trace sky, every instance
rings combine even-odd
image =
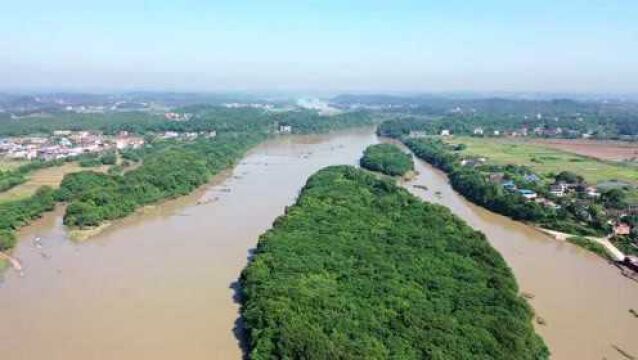
[[[382,92],[518,91],[605,93],[638,93],[638,0],[538,0],[358,1],[336,0],[313,1],[115,0],[106,1],[66,0],[0,0],[0,90],[151,90],[174,91],[292,91],[296,90]]]

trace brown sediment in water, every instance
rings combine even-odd
[[[78,359],[101,358],[134,359],[239,359],[242,355],[237,334],[241,333],[236,293],[238,277],[259,237],[296,197],[309,175],[330,164],[357,164],[364,148],[378,141],[371,129],[320,136],[287,136],[272,140],[254,149],[227,176],[189,196],[169,201],[125,219],[118,220],[90,240],[76,243],[69,241],[69,231],[61,224],[63,212],[60,208],[18,232],[20,241],[14,253],[25,264],[25,278],[9,272],[0,288],[0,318],[12,327],[0,327],[4,359]],[[404,184],[408,190],[427,200],[445,205],[475,228],[482,230],[514,270],[522,293],[533,294],[528,301],[546,322],[546,326],[535,325],[557,359],[584,359],[617,358],[618,352],[609,345],[614,343],[629,353],[638,353],[634,333],[636,320],[628,310],[638,304],[638,286],[598,257],[567,243],[553,240],[532,228],[472,205],[452,191],[444,174],[417,160],[418,177]],[[49,256],[45,258],[33,247],[31,239],[41,236],[43,249]],[[414,188],[411,184],[425,185],[430,191]]]
[[[488,211],[467,201],[452,189],[445,174],[420,160],[416,160],[420,174],[413,182],[404,184],[407,189],[425,200],[446,206],[476,229],[485,233],[489,241],[502,255],[512,268],[522,293],[535,295],[527,298],[537,314],[542,315],[542,324],[535,322],[537,330],[547,343],[552,353],[552,359],[587,359],[616,358],[618,353],[610,344],[617,344],[631,353],[638,353],[638,344],[635,337],[635,321],[626,310],[638,302],[638,286],[632,281],[622,276],[619,270],[600,257],[565,241],[558,241],[535,228]],[[436,189],[439,194],[415,188],[411,184],[424,184],[431,189]]]

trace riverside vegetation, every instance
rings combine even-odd
[[[242,274],[242,314],[249,334],[251,359],[294,358],[325,359],[374,358],[421,359],[425,358],[548,359],[549,351],[531,325],[532,311],[519,295],[516,281],[503,259],[489,244],[482,233],[475,231],[444,207],[423,202],[396,185],[391,179],[379,179],[374,175],[350,166],[336,166],[320,170],[308,180],[297,201],[260,239],[253,259]]]
[[[368,147],[364,152],[364,154],[360,161],[361,166],[369,170],[376,171],[392,176],[402,176],[410,171],[414,170],[414,163],[411,155],[405,153],[395,145],[391,144],[376,144]]]
[[[447,173],[453,188],[469,200],[490,210],[517,220],[528,221],[550,229],[581,235],[599,235],[606,231],[606,223],[602,221],[597,221],[598,226],[590,226],[581,222],[576,214],[571,212],[569,208],[562,208],[558,209],[545,207],[533,201],[528,201],[517,193],[506,190],[499,184],[489,181],[483,173],[477,168],[461,165],[461,157],[450,146],[435,138],[425,139],[408,139],[404,142],[417,156]],[[523,169],[510,165],[512,172],[516,172]]]
[[[91,171],[84,171],[66,175],[58,190],[45,186],[28,198],[0,203],[0,251],[9,250],[15,245],[15,230],[52,209],[58,201],[69,203],[63,220],[66,225],[77,228],[86,228],[100,225],[107,221],[127,216],[140,207],[155,202],[187,194],[206,182],[214,175],[229,167],[249,149],[265,139],[272,132],[273,124],[281,123],[294,124],[293,133],[319,132],[372,124],[374,119],[368,113],[354,112],[327,117],[308,111],[294,111],[284,114],[271,114],[251,109],[227,109],[206,106],[190,109],[196,113],[193,119],[187,122],[169,122],[152,116],[135,114],[88,115],[54,118],[49,122],[38,119],[13,122],[1,130],[0,134],[27,134],[37,131],[52,131],[57,129],[88,130],[96,129],[109,133],[120,131],[137,132],[141,134],[162,130],[181,131],[217,131],[218,136],[213,139],[203,139],[192,142],[159,141],[139,150],[127,150],[120,153],[125,161],[142,161],[142,165],[123,174],[119,171],[111,171],[107,174]],[[27,172],[41,166],[57,166],[57,161],[26,165],[6,176],[7,184],[19,183]],[[94,165],[92,161],[103,163],[113,163],[114,154],[106,154],[96,159],[84,159],[87,166]]]

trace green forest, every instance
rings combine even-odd
[[[257,360],[278,358],[317,359],[385,358],[412,359],[545,359],[549,353],[541,338],[535,334],[531,323],[532,311],[519,294],[516,281],[503,259],[487,242],[484,235],[472,229],[444,207],[423,202],[397,186],[389,179],[379,179],[373,174],[348,166],[336,166],[323,169],[309,179],[296,204],[274,222],[273,228],[261,236],[254,257],[242,274],[242,315],[249,333],[250,357]]]
[[[58,199],[69,203],[64,218],[64,224],[81,228],[96,226],[107,220],[111,220],[127,216],[141,206],[162,200],[187,194],[206,182],[220,171],[231,166],[243,153],[263,139],[259,136],[241,136],[230,135],[218,137],[212,140],[205,140],[168,147],[146,157],[141,167],[121,175],[117,174],[110,175],[89,171],[68,174],[61,183]]]
[[[190,142],[170,141],[155,141],[141,149],[133,150],[123,150],[120,154],[126,163],[142,161],[142,166],[125,173],[114,168],[106,174],[88,170],[66,175],[58,189],[43,188],[27,199],[0,203],[0,251],[12,248],[15,243],[15,230],[54,207],[57,202],[67,202],[68,206],[64,218],[64,223],[69,226],[79,228],[98,226],[106,221],[124,217],[132,213],[141,206],[187,194],[208,181],[212,176],[229,167],[249,149],[267,138],[279,123],[291,124],[294,133],[315,133],[373,124],[375,119],[366,112],[353,112],[330,116],[322,116],[313,111],[293,111],[285,114],[269,113],[255,109],[229,109],[212,106],[198,106],[179,110],[192,112],[196,114],[190,121],[176,122],[143,113],[75,114],[58,114],[55,118],[9,120],[0,127],[0,135],[20,135],[64,129],[75,130],[95,130],[111,133],[126,131],[139,134],[160,131],[217,131],[217,137]],[[96,157],[90,154],[74,158],[50,161],[35,161],[16,169],[0,173],[0,191],[4,191],[25,181],[30,172],[44,167],[62,165],[65,161],[78,160],[82,166],[89,167],[105,164],[112,165],[116,162],[116,153],[108,152]]]
[[[35,194],[28,198],[9,202],[4,202],[0,203],[0,251],[11,249],[15,245],[16,239],[15,234],[15,230],[22,226],[26,225],[30,221],[38,217],[44,212],[52,210],[56,204],[55,191],[48,187],[41,187]]]
[[[169,131],[184,132],[214,131],[221,132],[236,132],[273,131],[277,124],[291,125],[294,133],[314,133],[373,124],[373,117],[369,113],[360,111],[350,112],[329,116],[321,115],[311,110],[301,110],[282,112],[269,112],[258,109],[246,108],[232,109],[216,106],[199,105],[174,110],[180,113],[189,113],[193,115],[189,121],[169,121],[160,115],[141,112],[120,112],[100,114],[57,113],[50,116],[15,120],[9,119],[0,121],[0,136],[15,136],[37,134],[49,134],[56,130],[81,130],[98,131],[108,134],[115,134],[120,131],[126,131],[138,134]]]
[[[377,145],[372,145],[365,149],[363,156],[360,161],[360,165],[368,170],[381,172],[391,176],[402,176],[414,169],[414,163],[411,155],[404,152],[397,146],[392,144],[375,144]]]

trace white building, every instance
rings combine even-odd
[[[446,129],[442,129],[444,130],[441,130],[440,136],[450,136],[450,130]]]
[[[291,133],[292,131],[292,126],[288,125],[280,125],[279,128],[279,132],[282,133]]]
[[[423,131],[411,130],[408,136],[411,138],[422,138],[427,136],[427,132]]]

